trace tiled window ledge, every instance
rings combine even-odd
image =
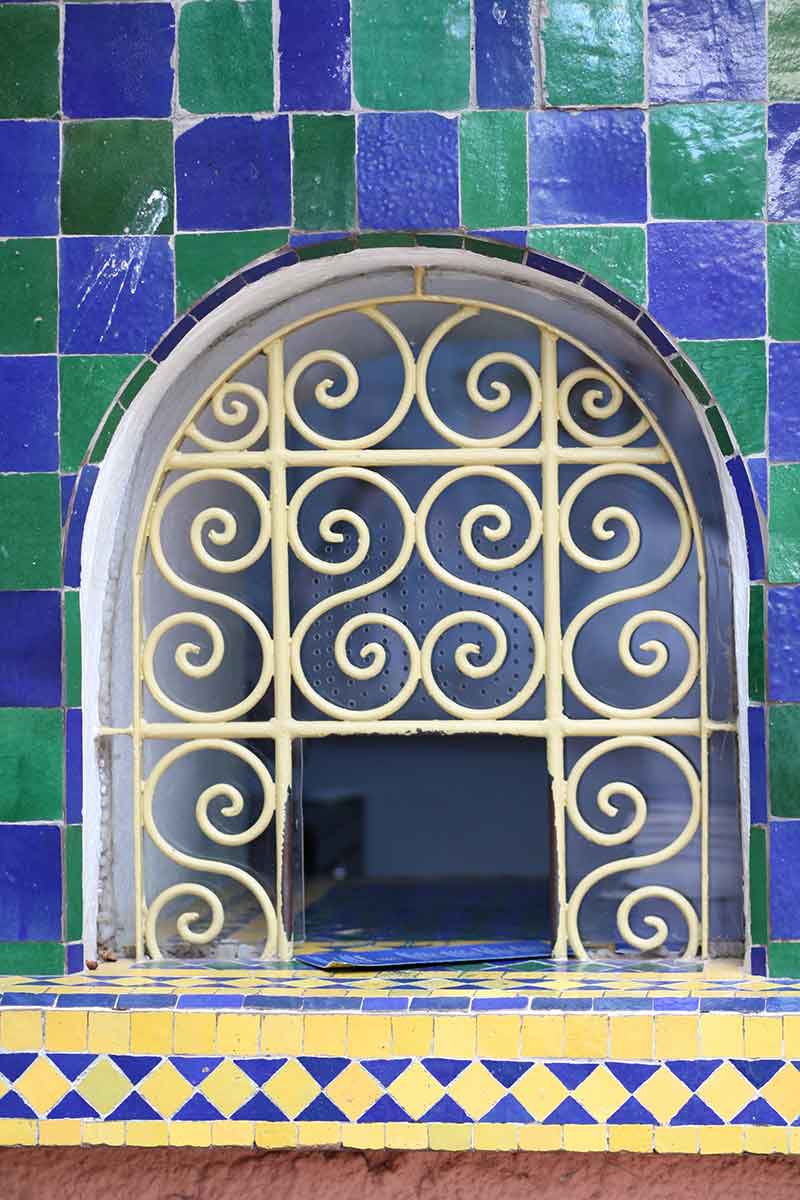
[[[213,1145],[273,1147],[336,1146],[368,1148],[624,1150],[697,1153],[800,1152],[800,983],[746,976],[738,968],[716,963],[701,970],[531,967],[374,975],[327,976],[307,969],[213,970],[115,965],[63,979],[8,978],[0,1011],[0,1144]]]

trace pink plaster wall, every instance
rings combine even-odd
[[[262,1200],[269,1195],[281,1200],[407,1200],[564,1200],[656,1200],[753,1200],[754,1195],[769,1196],[769,1200],[795,1200],[800,1192],[800,1159],[783,1156],[708,1156],[548,1153],[471,1153],[322,1151],[270,1153],[232,1150],[69,1148],[0,1150],[0,1192],[4,1200],[224,1200]]]

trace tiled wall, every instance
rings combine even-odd
[[[649,309],[699,367],[730,423],[770,522],[769,583],[753,585],[750,684],[753,776],[751,861],[754,970],[800,974],[800,769],[800,420],[796,389],[800,338],[800,4],[791,0],[547,0],[413,0],[184,0],[126,3],[0,3],[0,715],[0,970],[58,971],[80,962],[80,699],[78,606],[80,529],[99,463],[114,427],[153,364],[146,357],[175,319],[222,279],[291,239],[298,244],[340,233],[386,230],[487,230],[578,264]],[[72,513],[62,567],[62,519]],[[139,371],[115,405],[118,388]]]

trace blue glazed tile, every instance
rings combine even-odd
[[[181,320],[177,322],[153,350],[150,357],[156,362],[162,362],[196,324],[195,318],[187,313]]]
[[[719,1012],[752,1013],[764,1011],[765,1001],[763,997],[710,997],[701,997],[700,1009],[701,1013],[708,1012]]]
[[[639,307],[600,281],[590,276],[585,276],[582,286],[605,301],[610,305],[632,320],[636,320],[640,313]]]
[[[800,343],[774,343],[769,346],[769,438],[770,460],[774,462],[800,462],[800,406],[797,402],[797,381],[800,368]]]
[[[700,339],[760,337],[765,331],[764,266],[765,240],[764,225],[753,222],[706,222],[658,222],[648,226],[648,271],[651,313],[673,336]]]
[[[223,1118],[223,1114],[202,1095],[196,1092],[173,1116],[173,1120],[194,1121],[208,1121],[219,1120]]]
[[[450,1097],[445,1095],[424,1114],[420,1120],[424,1123],[434,1122],[433,1123],[457,1124],[471,1123],[471,1119],[463,1109]]]
[[[301,1056],[297,1060],[319,1085],[324,1088],[346,1069],[350,1060],[344,1057]]]
[[[188,1082],[195,1086],[203,1082],[224,1059],[220,1057],[186,1056],[174,1055],[169,1058],[170,1062]]]
[[[115,1064],[123,1073],[128,1080],[136,1086],[163,1060],[159,1056],[132,1054],[114,1054],[110,1056]]]
[[[412,997],[410,1007],[412,1011],[429,1011],[433,1012],[448,1011],[465,1012],[469,1010],[470,1000],[468,996],[426,996],[424,997]]]
[[[179,996],[177,1006],[180,1009],[239,1009],[243,1007],[244,999],[243,995],[223,994],[183,994]]]
[[[385,1087],[389,1087],[394,1081],[410,1064],[412,1060],[408,1058],[398,1058],[394,1059],[371,1059],[361,1060],[362,1067],[367,1071],[379,1082]]]
[[[10,1091],[0,1099],[0,1118],[20,1118],[35,1119],[36,1115],[20,1096]]]
[[[800,625],[800,587],[769,587],[768,592],[768,698],[777,701],[800,701],[800,642],[796,633]]]
[[[0,675],[0,707],[59,707],[61,703],[61,598],[57,591],[0,591],[0,661],[4,665]]]
[[[592,1000],[588,998],[540,997],[531,997],[530,1006],[531,1010],[537,1011],[541,1010],[570,1012],[571,1011],[589,1011],[592,1007]]]
[[[61,939],[62,926],[62,877],[60,828],[53,825],[0,825],[0,941],[44,941]]]
[[[173,81],[172,57],[175,31],[172,5],[165,3],[135,4],[66,4],[62,90],[64,114],[71,117],[149,117],[169,116],[171,112]]]
[[[547,1062],[547,1067],[569,1091],[578,1087],[591,1075],[596,1068],[596,1064],[592,1062],[575,1063],[569,1062]]]
[[[532,1067],[532,1062],[528,1060],[515,1061],[509,1060],[501,1060],[481,1059],[482,1065],[505,1087],[510,1088]]]
[[[190,314],[196,321],[202,319],[222,303],[240,290],[247,284],[243,275],[239,275],[224,284],[212,292],[199,302],[190,310]]]
[[[650,56],[649,89],[650,99],[656,101],[678,101],[764,98],[766,85],[765,0],[679,0],[649,0],[649,38]]]
[[[20,992],[4,992],[0,1001],[3,1007],[29,1007],[45,1008],[52,1007],[56,1001],[56,994],[51,994]]]
[[[326,111],[351,110],[351,83],[350,0],[327,0],[321,5],[318,0],[281,0],[279,36],[281,108],[287,110]]]
[[[767,792],[765,711],[762,706],[748,706],[749,784],[750,814],[750,824],[767,824]]]
[[[730,1059],[732,1064],[740,1074],[756,1088],[760,1090],[774,1077],[784,1064],[784,1059],[760,1059],[756,1060],[740,1059]]]
[[[49,471],[58,469],[58,388],[57,361],[54,356],[33,356],[29,357],[0,357],[0,471]]]
[[[766,1002],[766,1009],[767,1013],[787,1012],[800,1012],[800,996],[790,996],[768,996]],[[765,962],[766,958],[766,948],[753,946],[752,951],[761,951]],[[756,972],[755,969],[752,973],[765,974],[765,971]]]
[[[653,1000],[645,997],[635,997],[627,998],[623,996],[611,996],[607,997],[598,997],[594,1000],[593,1007],[594,1011],[651,1011],[653,1007]]]
[[[721,1064],[722,1059],[705,1059],[701,1060],[690,1059],[686,1060],[667,1060],[666,1067],[691,1090],[695,1090],[700,1087]]]
[[[172,995],[166,995],[162,993],[151,993],[133,992],[118,994],[116,1005],[117,1010],[164,1009],[173,1009],[176,1004],[176,997]]]
[[[400,1122],[407,1123],[412,1119],[389,1094],[381,1096],[358,1120],[359,1123],[373,1123]]]
[[[277,1057],[273,1058],[250,1058],[234,1059],[235,1064],[248,1075],[256,1085],[260,1087],[270,1079],[288,1060],[284,1057]]]
[[[745,528],[750,579],[753,581],[762,580],[765,574],[765,558],[763,534],[760,515],[749,476],[741,458],[737,456],[726,461],[726,466],[734,484]]]
[[[494,997],[473,997],[471,1005],[472,1011],[500,1012],[505,1011],[517,1011],[527,1009],[529,1000],[523,996],[496,996]]]
[[[30,1053],[0,1053],[0,1074],[10,1082],[14,1082],[33,1062],[37,1055]]]
[[[100,1115],[77,1091],[69,1091],[47,1114],[50,1119],[79,1118],[97,1119]]]
[[[106,993],[83,990],[78,993],[64,993],[59,995],[57,1001],[57,1008],[101,1008],[110,1009],[115,1007],[117,999],[117,993]]]
[[[752,975],[763,977],[767,975],[767,956],[766,947],[762,946],[752,946],[750,952],[750,970]],[[766,1012],[774,1011],[769,1008],[769,998],[766,1005]]]
[[[409,999],[405,997],[376,996],[374,997],[364,997],[362,1004],[362,1011],[367,1012],[397,1012],[406,1011],[409,1006]]]
[[[289,244],[294,247],[318,245],[328,243],[337,243],[352,240],[352,236],[346,231],[336,230],[319,232],[303,233],[294,233],[290,235]]]
[[[70,510],[70,506],[78,477],[76,473],[61,474],[60,479],[61,522],[63,527],[66,522]]]
[[[495,1104],[490,1111],[480,1118],[480,1122],[518,1124],[533,1123],[535,1119],[521,1104],[513,1095],[506,1095]]]
[[[297,1121],[347,1122],[347,1117],[324,1093],[320,1093],[297,1117]]]
[[[257,264],[245,270],[242,274],[247,283],[252,283],[269,274],[295,264],[300,261],[297,252],[291,251]]]
[[[302,997],[298,996],[266,995],[254,994],[245,996],[244,1007],[247,1008],[288,1011],[299,1011],[302,1007]]]
[[[365,113],[358,118],[358,146],[357,157],[359,214],[362,227],[372,229],[421,229],[452,228],[459,225],[458,132],[456,120],[431,113]]]
[[[746,461],[755,494],[764,515],[768,515],[768,465],[765,457],[749,457]]]
[[[655,1118],[635,1097],[631,1097],[607,1119],[609,1124],[635,1125],[639,1124],[648,1125],[656,1123]]]
[[[572,282],[577,282],[583,279],[585,273],[581,270],[552,257],[528,250],[524,263],[529,267]]]
[[[82,820],[82,775],[83,765],[82,742],[82,715],[80,709],[67,709],[66,716],[65,781],[66,801],[66,819],[68,824],[80,824]]]
[[[663,357],[670,357],[676,352],[676,348],[659,327],[646,313],[641,313],[636,324]]]
[[[84,969],[85,961],[84,948],[82,943],[75,942],[67,944],[66,951],[66,973],[69,974],[80,972]]]
[[[432,1057],[423,1059],[423,1066],[442,1086],[446,1087],[460,1074],[465,1070],[469,1063],[467,1059],[457,1059]]]
[[[74,1082],[96,1060],[96,1054],[72,1053],[55,1053],[48,1056],[58,1069],[70,1082]]]
[[[184,230],[242,230],[289,225],[291,219],[289,128],[287,116],[259,119],[248,117],[212,117],[199,123],[176,138],[175,153],[178,228]]]
[[[653,1004],[655,1012],[696,1012],[699,1008],[699,997],[659,996],[654,998]]]
[[[285,1121],[286,1117],[276,1105],[270,1101],[264,1093],[259,1091],[255,1094],[232,1114],[232,1120],[267,1121]]]
[[[672,1118],[669,1123],[673,1126],[696,1126],[721,1125],[725,1123],[721,1117],[715,1112],[698,1096],[694,1095]]]
[[[0,236],[31,236],[56,234],[59,228],[58,207],[58,189],[60,144],[58,123],[45,121],[0,121],[0,177],[4,181],[0,193]]]
[[[658,1063],[639,1063],[623,1061],[608,1063],[608,1068],[614,1076],[629,1092],[633,1093],[649,1079],[659,1068]]]
[[[83,468],[77,478],[77,483],[74,489],[74,499],[68,525],[64,550],[64,582],[67,587],[79,587],[81,575],[80,568],[82,539],[89,505],[99,471],[99,467],[88,465]]]
[[[489,230],[482,229],[470,231],[470,237],[504,242],[524,248],[527,244],[527,232],[524,230],[504,229],[496,230]]]
[[[788,1122],[778,1114],[776,1110],[761,1097],[758,1097],[752,1101],[737,1115],[731,1119],[731,1124],[742,1124],[760,1126],[775,1126],[786,1125]]]
[[[770,869],[770,936],[774,939],[794,939],[800,937],[800,873],[796,867],[800,858],[800,820],[773,820],[770,824],[769,849]]]
[[[530,160],[530,212],[533,223],[558,224],[625,222],[645,221],[647,215],[646,141],[642,113],[636,110],[610,109],[573,113],[555,110],[531,113],[529,119]]]
[[[796,103],[772,104],[768,110],[768,215],[771,220],[795,220],[800,218],[800,152],[797,147],[800,136],[800,104]]]
[[[60,240],[60,287],[61,309],[60,345],[62,353],[83,354],[106,353],[148,353],[174,320],[174,270],[173,253],[166,236],[124,236],[120,237],[69,237]]]
[[[530,108],[534,100],[534,73],[529,0],[504,0],[503,5],[494,0],[474,0],[475,42],[475,63],[478,106],[482,108]]]
[[[595,1118],[590,1115],[573,1097],[569,1096],[543,1120],[542,1124],[596,1124]]]
[[[129,1120],[160,1120],[160,1114],[148,1104],[146,1100],[136,1092],[132,1092],[105,1118],[110,1121]]]

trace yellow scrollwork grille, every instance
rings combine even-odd
[[[335,734],[502,733],[545,740],[551,788],[556,908],[554,955],[585,957],[580,906],[599,882],[667,862],[700,837],[698,904],[674,887],[650,883],[627,890],[616,911],[619,935],[635,949],[655,949],[667,941],[667,922],[657,914],[643,917],[650,934],[631,928],[633,907],[655,901],[676,908],[686,926],[685,957],[708,950],[708,739],[716,728],[707,711],[705,554],[696,510],[680,464],[650,411],[622,377],[583,343],[534,317],[497,303],[427,293],[425,271],[417,269],[415,292],[343,304],[299,319],[250,349],[196,402],[164,456],[151,488],[137,543],[133,641],[139,669],[133,711],[138,954],[161,955],[156,924],[166,904],[199,899],[211,915],[186,910],[177,920],[179,936],[191,945],[212,942],[224,925],[223,899],[209,883],[183,881],[146,895],[143,846],[188,871],[217,876],[250,892],[266,920],[265,958],[289,956],[284,848],[294,740]],[[601,813],[614,818],[621,796],[632,814],[622,829],[590,823],[578,803],[581,780],[607,755],[630,750],[654,755],[686,782],[689,809],[682,826],[660,849],[609,858],[569,883],[567,831],[602,850],[632,844],[649,817],[644,792],[624,779],[604,784],[596,798]],[[182,850],[160,829],[154,800],[177,762],[211,750],[253,771],[260,797],[255,818],[235,833],[222,832],[209,810],[234,818],[245,805],[237,782],[213,779],[200,792],[194,816],[207,851]],[[593,621],[620,613],[614,651],[633,688],[630,708],[588,681],[577,650],[591,641]],[[657,495],[676,546],[667,564],[634,584],[624,574],[642,549],[642,522],[623,499],[649,491]],[[317,344],[358,317],[365,345],[380,337],[393,401],[384,408],[363,383],[356,355]],[[222,674],[238,630],[250,646],[239,696],[190,693]],[[267,889],[230,851],[268,833],[276,844],[274,889]],[[469,488],[469,510],[457,526],[432,537],[432,511],[453,488]],[[358,497],[369,494],[390,508],[399,533],[384,540],[377,569],[364,566],[381,544]],[[191,507],[193,493],[203,502],[187,516],[189,558],[178,566],[165,530],[172,506]],[[423,620],[412,581],[425,575],[448,601]],[[474,361],[465,369],[435,370],[454,335],[468,354],[474,327]],[[615,496],[575,532],[589,489],[612,482]],[[688,571],[692,576],[692,613],[671,602],[671,585]],[[270,603],[258,605],[241,581],[250,569],[260,569]],[[248,546],[224,556],[242,535],[241,506],[250,505]],[[274,746],[274,776],[251,746],[260,740]],[[328,666],[350,687],[345,696],[324,684]],[[164,647],[196,630],[171,651],[170,682],[163,681]],[[321,499],[329,485],[351,499],[328,508]],[[333,632],[330,651],[313,642],[322,625]],[[294,587],[301,571],[315,583],[313,596]],[[576,571],[592,581],[588,601],[575,586]],[[611,554],[588,553],[587,536],[610,546]],[[501,690],[489,684],[519,652]],[[614,590],[597,586],[617,572],[629,581]],[[449,542],[461,558],[458,570],[439,550]],[[400,610],[385,602],[394,587],[406,597]],[[149,765],[149,748],[178,743]],[[637,680],[651,684],[645,701],[636,703]],[[636,638],[656,624],[670,636]],[[489,321],[491,347],[477,330],[483,317]],[[564,749],[570,739],[580,748],[571,765]],[[318,541],[308,545],[309,511]],[[526,527],[511,538],[518,517]],[[234,491],[237,505],[219,498]]]

